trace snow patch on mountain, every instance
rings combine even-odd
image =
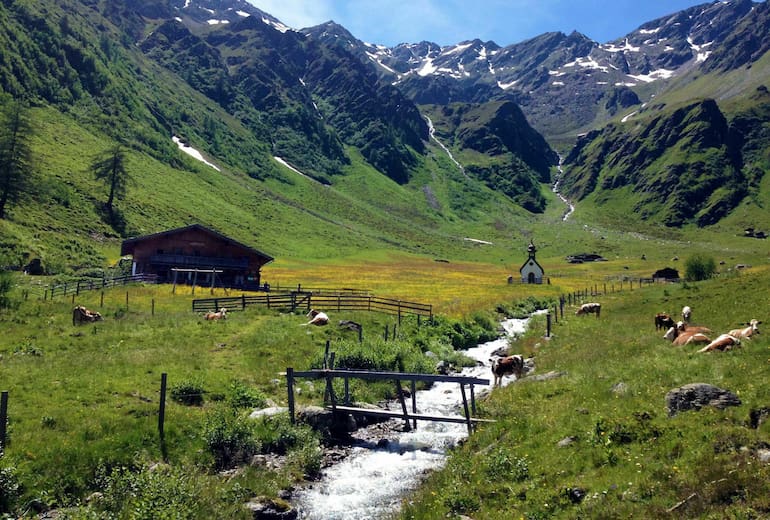
[[[177,145],[180,150],[194,158],[199,161],[211,167],[217,171],[221,171],[221,169],[212,163],[206,160],[203,156],[201,152],[193,148],[186,143],[181,140],[178,136],[172,136],[173,142]]]
[[[262,22],[274,28],[280,32],[285,33],[293,29],[279,22],[263,17]]]

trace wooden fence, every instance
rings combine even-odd
[[[243,310],[252,305],[262,305],[268,308],[287,309],[291,311],[301,308],[306,309],[317,308],[326,311],[375,311],[399,316],[399,321],[403,315],[413,315],[433,319],[432,305],[406,301],[383,298],[370,295],[356,294],[343,291],[335,294],[330,292],[318,294],[304,291],[279,294],[269,293],[262,295],[214,298],[192,300],[192,311],[197,313],[214,311],[224,307],[229,311]]]
[[[142,274],[137,275],[132,275],[108,278],[96,279],[91,278],[78,280],[68,283],[53,285],[45,292],[44,300],[50,295],[51,300],[56,296],[66,296],[72,294],[79,295],[81,291],[96,290],[121,286],[133,283],[157,283],[157,275]]]

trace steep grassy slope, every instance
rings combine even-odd
[[[126,200],[116,203],[126,222],[122,235],[133,236],[199,222],[275,255],[317,258],[350,254],[363,250],[390,249],[436,256],[473,256],[477,248],[464,239],[468,233],[479,239],[496,242],[523,227],[528,215],[503,196],[461,176],[440,149],[422,161],[421,172],[410,184],[401,186],[367,165],[353,149],[349,150],[353,162],[331,187],[275,164],[274,178],[265,182],[229,169],[216,157],[207,156],[208,160],[225,168],[220,172],[172,148],[173,162],[181,167],[172,167],[138,151],[129,152],[128,171],[132,178]],[[96,154],[110,146],[110,139],[82,128],[70,117],[42,107],[31,112],[37,130],[32,143],[41,175],[37,188],[0,223],[11,265],[23,265],[36,256],[54,273],[69,267],[98,266],[115,263],[121,233],[109,226],[100,214],[100,205],[107,197],[106,187],[93,179],[88,166]]]

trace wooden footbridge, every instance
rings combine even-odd
[[[295,378],[323,379],[326,381],[325,406],[336,414],[341,413],[377,417],[402,418],[407,428],[416,428],[417,421],[432,421],[456,423],[466,423],[470,435],[478,422],[495,422],[488,419],[475,418],[476,409],[474,385],[490,385],[489,379],[455,375],[441,375],[395,372],[386,372],[358,370],[322,369],[295,372],[293,368],[287,368],[286,373],[289,410],[292,423],[295,423],[295,409],[294,390]],[[441,416],[421,414],[417,412],[416,389],[416,382],[434,383],[439,382],[459,383],[460,387],[464,416]],[[401,410],[374,409],[350,406],[349,379],[358,379],[386,381],[394,381]],[[344,395],[340,401],[334,393],[333,378],[342,378],[344,382]],[[402,385],[403,381],[410,382],[411,412],[408,408]],[[470,396],[466,392],[467,385]]]

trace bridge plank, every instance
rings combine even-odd
[[[459,416],[438,416],[422,414],[417,414],[411,413],[407,415],[400,411],[380,409],[361,408],[357,407],[336,405],[333,410],[349,413],[392,418],[422,420],[441,422],[460,423],[464,424],[469,420],[476,423],[494,423],[496,420],[479,418],[467,418]],[[329,405],[326,409],[332,409]]]

